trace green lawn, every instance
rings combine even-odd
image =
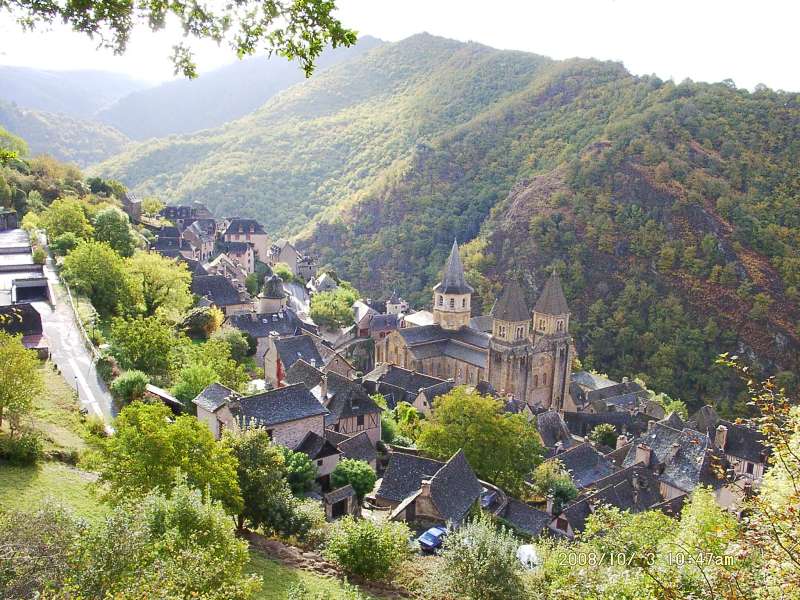
[[[249,572],[260,575],[263,580],[263,589],[255,595],[254,600],[285,600],[286,592],[293,584],[302,583],[311,594],[326,593],[330,594],[331,600],[337,600],[344,599],[342,586],[339,581],[322,577],[314,573],[299,569],[291,569],[265,557],[257,551],[251,551],[251,560]]]
[[[80,452],[87,447],[83,437],[86,431],[74,390],[68,386],[63,377],[54,370],[52,363],[46,362],[39,369],[44,381],[45,392],[35,399],[31,419],[31,425],[44,436],[45,450],[76,450]]]
[[[27,509],[37,506],[45,497],[51,497],[70,507],[80,516],[91,519],[101,517],[107,509],[91,494],[89,485],[94,475],[52,460],[33,467],[18,467],[0,463],[0,509]]]

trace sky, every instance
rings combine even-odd
[[[344,25],[366,34],[393,42],[422,31],[464,41],[475,41],[497,48],[529,51],[558,59],[578,57],[620,61],[634,74],[655,74],[664,79],[707,81],[734,80],[737,86],[751,89],[760,82],[776,89],[800,91],[800,70],[796,65],[798,50],[796,27],[800,20],[800,2],[791,0],[553,0],[338,0],[338,14]],[[173,78],[170,49],[180,36],[176,26],[155,34],[144,28],[135,31],[124,57],[97,48],[94,42],[61,26],[47,32],[21,33],[9,15],[0,15],[0,63],[48,69],[96,69],[123,72],[142,80],[154,82]],[[236,60],[227,48],[204,43],[196,48],[201,73]]]

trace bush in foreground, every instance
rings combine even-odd
[[[387,522],[378,524],[368,520],[355,520],[351,515],[337,521],[331,526],[328,539],[324,553],[328,558],[336,563],[348,573],[372,580],[384,579],[401,564],[410,558],[412,550],[409,544],[410,531],[404,523]]]
[[[129,404],[135,400],[143,398],[149,378],[144,372],[137,370],[129,370],[118,377],[110,384],[110,390],[113,396],[116,400],[125,404]]]

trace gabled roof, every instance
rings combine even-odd
[[[330,370],[327,374],[327,395],[328,401],[326,406],[330,413],[326,418],[326,424],[333,424],[344,418],[355,416],[373,414],[379,414],[382,410],[370,397],[361,385]]]
[[[513,280],[505,286],[501,295],[494,305],[491,312],[491,316],[495,319],[512,322],[528,321],[531,317],[523,293],[518,283]]]
[[[341,453],[331,442],[312,431],[309,431],[294,451],[298,452],[302,452],[309,456],[309,459],[316,460]]]
[[[629,481],[632,492],[628,508],[634,507],[640,510],[653,506],[661,502],[660,483],[653,471],[641,465],[637,464],[624,469],[619,470],[604,478],[595,481],[585,495],[590,497],[594,491],[603,489],[609,486],[615,486],[622,482]]]
[[[490,335],[465,327],[455,330],[444,329],[439,325],[427,325],[425,326],[406,328],[398,330],[403,339],[414,357],[420,360],[436,356],[448,356],[481,368],[486,368]]]
[[[400,452],[392,452],[389,461],[376,496],[394,502],[400,502],[420,489],[422,480],[432,478],[444,464],[440,461]]]
[[[43,334],[41,315],[31,303],[20,303],[14,305],[4,306],[0,307],[0,329],[12,335],[22,335],[23,337]]]
[[[584,488],[618,470],[613,463],[607,459],[588,442],[584,442],[556,455],[552,460],[559,460],[571,475],[574,483],[579,488]]]
[[[533,537],[538,536],[541,532],[547,528],[553,517],[549,513],[539,510],[513,498],[509,498],[506,507],[503,512],[502,517],[509,522],[517,529]]]
[[[229,255],[242,256],[252,251],[252,245],[246,242],[232,241],[234,242],[219,242],[218,244],[219,250]]]
[[[373,383],[375,387],[374,391],[384,395],[390,408],[394,408],[399,401],[412,402],[422,390],[438,386],[449,383],[445,380],[418,372],[408,370],[392,364],[382,364],[363,377],[363,382]]]
[[[364,461],[370,463],[377,460],[377,453],[375,448],[372,444],[368,435],[365,431],[363,431],[342,441],[337,444],[337,448],[347,458]]]
[[[352,308],[355,322],[358,324],[365,318],[378,314],[375,310],[370,307],[367,303],[361,300],[357,300],[353,303]]]
[[[330,428],[325,428],[324,433],[324,437],[333,444],[337,446],[342,442],[352,437],[336,431]]]
[[[198,296],[208,298],[216,305],[221,307],[247,302],[241,298],[240,293],[227,278],[221,275],[194,276],[191,283],[191,291]]]
[[[714,407],[706,405],[697,411],[688,425],[699,431],[706,433],[711,441],[716,444],[716,432],[719,425],[725,426],[727,430],[725,447],[720,449],[728,455],[755,463],[763,463],[772,451],[764,442],[764,436],[755,426],[743,423],[734,423],[720,418]]]
[[[398,328],[398,314],[375,314],[370,321],[369,327],[371,332],[391,331]]]
[[[324,495],[324,499],[327,504],[334,504],[350,497],[356,497],[356,493],[352,485],[350,484],[334,490]]]
[[[225,236],[233,234],[251,233],[250,229],[252,226],[253,230],[252,233],[257,234],[262,234],[266,235],[266,233],[258,221],[252,219],[232,218],[225,232]]]
[[[554,269],[551,275],[546,282],[542,293],[534,307],[534,312],[550,315],[564,315],[569,313],[569,309],[563,291],[557,271]]]
[[[203,390],[198,396],[194,398],[192,402],[198,406],[208,411],[213,413],[230,400],[242,397],[237,392],[219,383],[212,383]]]
[[[430,492],[431,498],[439,513],[445,520],[460,523],[480,496],[482,490],[482,486],[468,462],[462,450],[459,450],[439,469],[430,481]]]
[[[690,492],[699,484],[717,486],[721,483],[713,468],[722,464],[723,457],[716,453],[707,435],[690,429],[677,430],[660,422],[654,422],[649,430],[634,440],[623,463],[624,468],[636,464],[636,452],[639,445],[644,444],[651,449],[651,461],[649,466],[661,465],[659,478],[664,482],[686,492]]]
[[[301,359],[313,366],[318,365],[322,366],[324,363],[311,337],[304,335],[298,335],[291,337],[275,339],[275,346],[279,357],[283,365],[284,369],[289,369],[297,360]]]
[[[434,287],[434,291],[443,294],[470,294],[474,292],[473,288],[467,284],[464,274],[463,266],[460,258],[458,245],[455,239],[446,265],[442,281]]]
[[[225,322],[257,339],[268,337],[272,331],[283,337],[299,335],[300,331],[304,329],[303,323],[290,308],[286,307],[282,311],[275,313],[254,313],[234,315],[229,316]]]
[[[537,428],[540,435],[545,446],[551,448],[556,446],[560,441],[563,448],[567,448],[573,445],[574,441],[560,414],[554,410],[550,410],[541,413],[536,416],[537,420]]]
[[[580,436],[586,436],[598,425],[607,423],[614,426],[618,434],[626,433],[635,436],[642,434],[647,428],[647,423],[652,419],[640,412],[633,413],[626,411],[618,411],[594,413],[564,411],[562,416],[571,433]]]
[[[240,421],[241,425],[269,426],[291,421],[307,418],[328,415],[327,411],[303,384],[295,384],[244,397],[229,403],[230,410]]]
[[[312,389],[318,385],[323,380],[324,374],[318,369],[312,366],[302,359],[298,359],[287,369],[284,377],[284,381],[289,384],[303,383],[308,389]]]

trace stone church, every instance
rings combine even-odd
[[[479,381],[487,381],[502,395],[512,395],[534,407],[570,409],[569,382],[574,346],[569,331],[569,311],[557,273],[551,274],[531,314],[526,304],[522,291],[516,281],[507,285],[495,303],[490,314],[491,328],[489,333],[470,326],[472,289],[466,281],[457,243],[454,242],[441,282],[433,288],[433,306],[434,324],[395,330],[376,351],[378,362],[393,363],[408,369],[445,379],[453,379],[456,385],[477,385]]]

